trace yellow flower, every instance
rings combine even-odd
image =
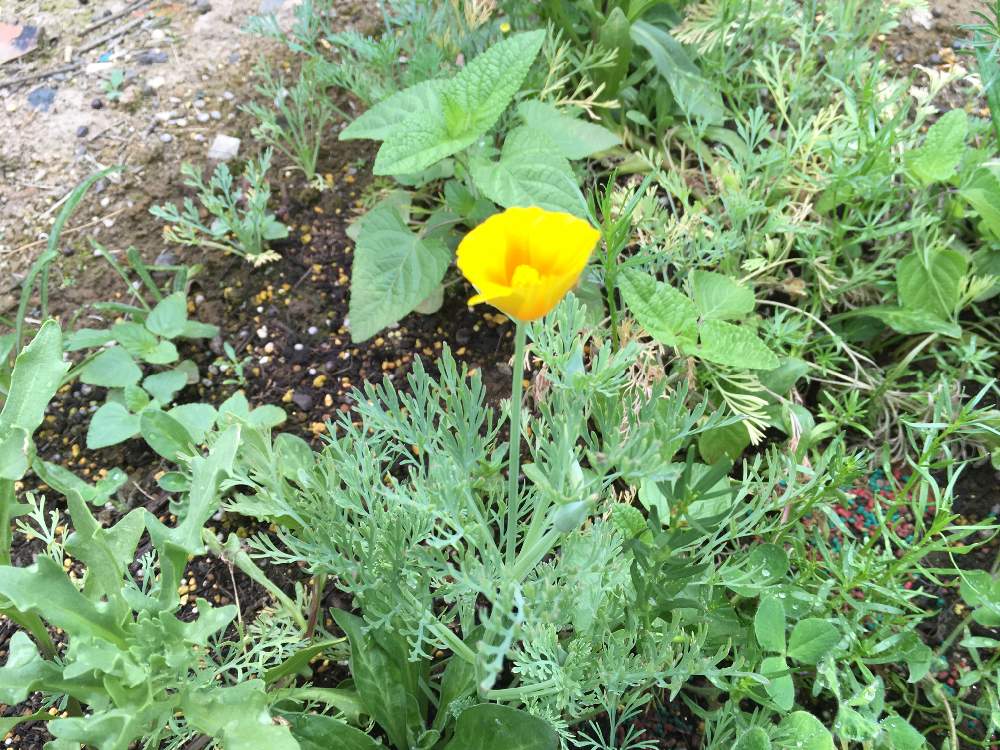
[[[553,309],[567,292],[575,285],[601,235],[586,221],[569,214],[530,208],[512,208],[489,218],[464,237],[457,251],[457,266],[479,293],[469,300],[470,305],[487,302],[516,320],[526,322],[540,318]]]
[[[501,32],[505,34],[509,33],[511,31],[511,27],[510,23],[506,22],[502,22],[499,27]]]

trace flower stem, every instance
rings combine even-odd
[[[518,321],[516,325],[513,369],[512,394],[510,404],[510,424],[507,503],[507,521],[505,531],[505,557],[508,567],[514,564],[517,529],[520,513],[518,487],[520,468],[520,453],[522,412],[524,352],[526,341],[526,325]]]

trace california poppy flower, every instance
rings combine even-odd
[[[486,302],[518,321],[525,322],[540,318],[552,310],[569,290],[575,285],[600,237],[600,233],[584,220],[566,213],[549,211],[534,207],[507,209],[489,218],[466,235],[457,249],[457,266],[479,293],[469,300],[470,305]]]

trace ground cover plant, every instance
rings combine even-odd
[[[308,0],[290,28],[260,17],[247,32],[283,41],[283,58],[258,64],[260,101],[244,107],[261,150],[240,166],[183,167],[191,197],[152,208],[166,242],[186,247],[185,263],[148,262],[137,248],[92,247],[123,289],[80,312],[55,315],[62,228],[101,172],[69,194],[0,340],[0,700],[11,741],[27,728],[44,748],[384,748],[432,750],[715,748],[813,750],[995,747],[1000,738],[999,413],[995,375],[1000,343],[1000,188],[994,108],[999,8],[984,8],[961,64],[899,72],[879,49],[910,4],[763,1],[388,0],[361,30],[337,28],[336,2]],[[302,394],[260,401],[255,385],[276,348],[253,348],[277,323],[256,318],[239,340],[198,283],[231,254],[248,279],[277,279],[322,221],[342,221],[350,246],[335,283],[348,289],[330,336],[354,342],[338,360],[361,359],[419,318],[447,330],[456,308],[499,329],[500,366],[471,364],[467,344],[440,343],[344,385],[344,400],[320,422],[287,419]],[[84,416],[87,451],[110,461],[98,469],[54,455],[44,434],[62,392],[98,389]],[[335,148],[351,148],[353,170],[371,173],[346,216],[273,205],[271,194],[319,196],[345,188],[326,169]],[[322,270],[310,260],[295,284],[224,288],[257,313]],[[194,580],[204,569],[231,581],[232,597],[208,599]],[[305,371],[319,393],[340,371]]]

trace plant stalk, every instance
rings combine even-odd
[[[507,520],[505,530],[505,558],[508,566],[513,566],[515,558],[517,529],[520,516],[518,485],[520,469],[520,451],[522,424],[523,378],[524,354],[526,343],[526,324],[518,321],[516,325],[513,368],[512,394],[510,404],[510,426],[507,501]]]

